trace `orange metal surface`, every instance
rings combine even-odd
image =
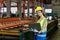
[[[0,26],[0,29],[13,27],[20,25],[22,26],[26,24],[32,23],[36,20],[31,19],[33,18],[29,19],[26,19],[22,21],[17,21],[20,19],[16,18],[15,19],[13,18],[8,18],[5,20],[6,19],[3,20],[2,18],[0,21],[0,23],[6,22],[12,22],[10,21],[14,22],[13,21],[16,23],[9,24],[11,23]],[[9,20],[8,21],[8,19],[9,19]],[[15,22],[16,21],[18,22]],[[2,20],[2,22],[1,21]]]
[[[0,0],[0,3],[2,3],[6,0]]]
[[[26,24],[33,23],[33,21],[30,21],[29,20],[25,21],[18,22],[15,24],[8,24],[1,26],[0,25],[0,29],[3,28],[8,28],[16,26],[21,25],[21,26]]]
[[[7,22],[9,22],[21,20],[20,18],[2,18],[4,19],[0,19],[0,23]]]

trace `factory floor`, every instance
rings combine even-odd
[[[54,31],[53,35],[51,35],[51,37],[47,40],[60,40],[60,28],[55,32]],[[16,37],[17,38],[11,37],[7,37],[9,36],[5,37],[7,36],[0,36],[0,40],[18,40],[20,39]],[[12,38],[13,39],[11,39],[11,38]]]
[[[16,37],[4,36],[0,36],[0,40],[18,40],[20,39]]]
[[[52,35],[51,36],[49,39],[50,40],[60,40],[60,28]],[[60,27],[60,26],[59,25],[59,27]]]

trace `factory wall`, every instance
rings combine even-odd
[[[58,27],[60,24],[60,2],[53,2],[52,6],[53,4],[53,11],[55,14],[56,12],[59,18],[58,19]],[[60,28],[60,27],[59,26],[59,28]]]

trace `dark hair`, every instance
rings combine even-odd
[[[44,17],[46,17],[46,13],[45,15],[42,10],[38,10],[41,11]]]
[[[47,17],[43,12],[44,11],[40,10],[41,11],[43,15],[43,16],[47,18]],[[40,18],[37,14],[38,20],[40,19]]]

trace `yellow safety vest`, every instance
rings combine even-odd
[[[44,16],[43,18],[41,18],[36,22],[39,23],[40,23],[41,28],[43,32],[46,31],[47,31],[47,20]]]

